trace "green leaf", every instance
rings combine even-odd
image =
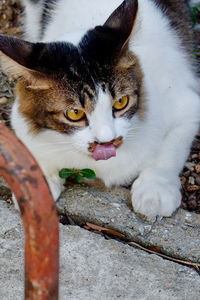
[[[87,178],[90,179],[95,179],[96,177],[96,175],[94,171],[90,169],[82,169],[81,171],[80,169],[80,174],[82,174],[82,176]]]
[[[195,26],[197,22],[197,15],[199,11],[200,13],[200,6],[193,6],[191,9],[191,15],[193,26]]]
[[[80,175],[76,175],[75,177],[75,181],[78,183],[82,183],[84,181],[84,177]]]
[[[63,179],[65,179],[69,177],[74,175],[75,173],[76,172],[72,169],[71,169],[64,168],[59,171],[59,176]]]

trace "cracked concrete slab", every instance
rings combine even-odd
[[[125,234],[128,239],[135,241],[145,246],[157,246],[166,254],[168,254],[174,257],[195,262],[200,262],[200,215],[180,209],[171,217],[151,222],[146,221],[138,216],[134,213],[131,206],[130,193],[128,189],[119,187],[108,189],[99,184],[92,186],[81,184],[70,184],[67,188],[58,201],[57,206],[60,213],[70,216],[76,223],[81,224],[89,222],[115,230]]]
[[[200,299],[200,278],[195,271],[187,267],[165,260],[155,255],[151,255],[114,240],[107,240],[102,236],[85,230],[76,226],[66,226],[60,225],[60,233],[61,245],[60,254],[61,258],[60,269],[60,299],[79,300],[131,299],[138,300],[154,299],[157,300],[196,300]],[[0,300],[21,300],[23,296],[23,234],[20,217],[13,207],[8,205],[4,202],[0,200],[0,218],[1,222],[0,231],[0,251],[1,255],[0,264]]]

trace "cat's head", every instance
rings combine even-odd
[[[19,76],[16,92],[19,100],[19,108],[21,113],[26,119],[30,129],[30,134],[36,134],[50,130],[63,135],[63,139],[67,139],[76,148],[88,155],[92,155],[94,159],[106,159],[115,155],[115,149],[120,146],[126,138],[135,118],[141,117],[144,111],[143,94],[143,75],[137,58],[129,49],[129,41],[134,25],[137,14],[137,0],[127,0],[122,3],[112,14],[104,24],[88,31],[83,37],[78,46],[65,42],[41,43],[32,43],[2,35],[0,37],[0,47],[8,70]]]

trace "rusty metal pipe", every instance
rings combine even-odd
[[[59,238],[58,219],[54,202],[45,179],[38,165],[33,157],[26,148],[8,128],[0,123],[0,173],[9,185],[18,200],[19,205],[23,221],[25,236],[25,300],[58,300],[58,295],[59,251]]]

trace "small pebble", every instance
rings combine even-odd
[[[8,99],[5,97],[0,97],[0,105],[4,105],[8,103]]]
[[[191,199],[190,201],[190,198],[187,204],[187,208],[192,211],[195,210],[196,210],[197,206],[197,204],[196,199]]]
[[[184,178],[183,176],[179,179],[181,179],[181,183],[184,184],[185,184],[187,180],[185,176]]]
[[[196,185],[189,185],[186,187],[187,191],[191,192],[198,191],[200,188],[200,186]]]
[[[199,173],[200,173],[200,164],[197,164],[195,167],[196,172]]]
[[[196,184],[195,183],[195,180],[193,176],[192,178],[191,175],[188,180],[188,183],[192,185]]]
[[[194,169],[195,164],[191,162],[186,162],[185,164],[185,168],[186,166],[188,170],[193,171]]]
[[[197,176],[195,180],[197,185],[199,185],[200,187],[200,175],[198,176]]]
[[[186,177],[190,176],[191,172],[189,171],[187,171],[182,174]]]

